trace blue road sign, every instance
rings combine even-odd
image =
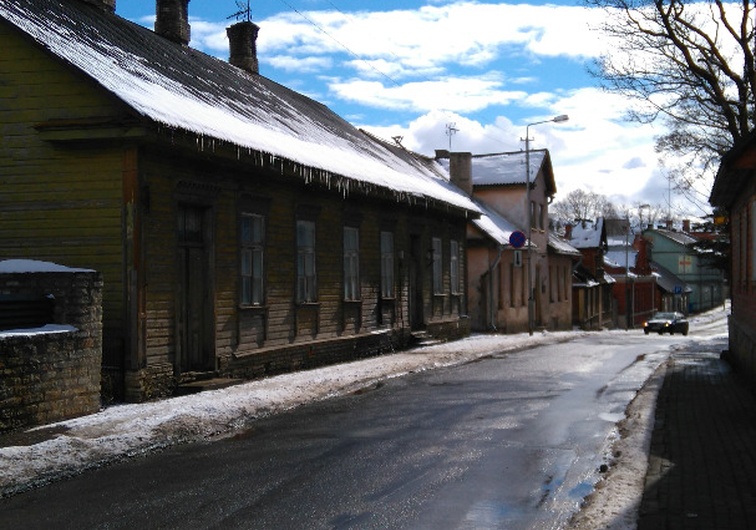
[[[525,244],[526,240],[526,235],[521,231],[517,230],[511,233],[509,238],[509,242],[512,247],[516,249],[522,248]]]

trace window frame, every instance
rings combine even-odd
[[[297,219],[296,224],[296,300],[298,304],[314,304],[318,302],[317,261],[316,248],[317,234],[315,221],[310,219]],[[303,241],[303,235],[307,236],[305,241]]]
[[[240,215],[239,237],[240,255],[239,271],[240,279],[240,305],[244,307],[258,307],[264,305],[266,300],[265,291],[266,287],[265,280],[265,268],[266,216],[255,212],[243,211]],[[259,221],[260,225],[257,231],[259,237],[255,237],[254,221]],[[244,224],[246,220],[250,222],[249,230],[245,231]],[[248,275],[245,271],[245,260],[248,264]],[[245,232],[249,232],[250,238],[245,237]]]
[[[385,300],[390,300],[395,299],[395,237],[393,231],[385,230],[381,230],[379,236],[381,267],[381,298]]]
[[[451,239],[449,243],[450,251],[449,261],[450,291],[451,295],[459,295],[463,293],[460,287],[460,261],[459,257],[460,251],[460,247],[459,242],[455,239]]]
[[[431,240],[431,251],[432,279],[433,295],[443,295],[444,293],[443,277],[442,246],[442,239],[439,237],[433,237]]]
[[[342,247],[343,255],[343,289],[342,287],[343,300],[349,302],[361,301],[360,276],[360,268],[359,251],[360,245],[359,228],[347,225],[343,227],[343,243]]]

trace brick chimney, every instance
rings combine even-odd
[[[250,73],[255,74],[259,74],[259,67],[256,49],[256,41],[259,31],[259,27],[250,21],[241,21],[227,28],[227,35],[229,40],[230,52],[229,63]]]
[[[633,249],[637,250],[636,263],[634,271],[637,274],[647,276],[652,273],[649,256],[648,241],[640,235],[636,235],[633,245]]]
[[[155,32],[159,35],[174,42],[187,46],[190,40],[190,27],[188,21],[188,6],[189,0],[156,0],[156,11]]]
[[[450,161],[449,165],[450,181],[468,195],[472,196],[473,191],[472,174],[472,153],[468,152],[450,152],[449,157]]]
[[[691,223],[689,219],[686,219],[682,221],[683,232],[688,233],[690,233]]]
[[[104,11],[112,13],[115,12],[116,4],[116,0],[80,0],[83,2],[97,7]]]
[[[572,232],[573,226],[570,222],[565,225],[565,232],[564,239],[568,241],[572,240]]]

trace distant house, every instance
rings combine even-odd
[[[725,209],[729,214],[731,249],[730,295],[732,302],[732,313],[729,320],[729,347],[732,358],[752,381],[756,381],[756,131],[732,148],[722,160],[711,193],[710,200],[711,204]]]
[[[605,223],[602,217],[595,221],[579,220],[565,227],[565,239],[581,253],[581,259],[574,269],[573,286],[573,324],[583,329],[594,330],[615,326],[615,306],[612,296],[612,292],[615,281],[605,270],[606,261],[605,257],[608,249]]]
[[[605,269],[615,281],[613,288],[613,296],[616,301],[617,315],[617,325],[626,328],[638,328],[658,310],[660,293],[657,284],[657,277],[653,272],[649,258],[648,243],[633,233],[627,219],[607,218],[605,222],[607,234],[607,250],[605,258]]]
[[[528,253],[527,243],[518,249],[509,241],[513,233],[528,234],[527,220],[528,216],[525,152],[517,152],[476,155],[469,153],[452,153],[437,149],[436,157],[449,171],[452,181],[472,196],[482,213],[479,219],[470,220],[467,231],[468,305],[472,328],[478,330],[497,330],[509,333],[527,331],[529,327],[529,305],[533,305],[533,327],[541,329],[569,329],[572,324],[572,266],[579,256],[578,251],[548,232],[548,203],[557,191],[548,150],[530,151],[531,201],[530,208],[532,245]],[[532,264],[528,274],[528,263]]]
[[[722,271],[712,266],[707,260],[704,254],[691,248],[690,245],[696,242],[696,238],[686,233],[667,229],[656,228],[645,230],[642,237],[649,242],[651,261],[671,272],[682,282],[674,288],[679,293],[689,288],[687,296],[688,305],[685,309],[685,313],[696,313],[708,310],[723,304],[726,292],[724,275]]]
[[[477,205],[454,185],[437,162],[385,143],[354,128],[323,105],[259,75],[255,50],[257,27],[249,21],[230,26],[231,65],[190,48],[186,2],[158,0],[155,33],[115,15],[113,0],[3,0],[0,6],[0,84],[3,137],[0,146],[0,258],[32,258],[101,271],[103,278],[103,348],[105,380],[115,394],[136,401],[173,393],[177,387],[208,379],[253,377],[368,355],[406,345],[415,330],[450,339],[469,332],[465,291],[467,222],[480,214]]]

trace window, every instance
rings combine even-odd
[[[315,222],[306,220],[297,220],[297,302],[302,303],[309,303],[317,301],[317,296],[315,248]]]
[[[380,236],[381,270],[381,295],[383,299],[394,298],[394,233],[386,231],[381,231]]]
[[[442,242],[440,238],[432,238],[432,263],[433,285],[433,291],[435,295],[443,294],[442,256]]]
[[[455,240],[450,240],[450,282],[451,284],[450,289],[452,294],[459,294],[460,292],[459,260],[459,243]]]
[[[359,268],[359,232],[357,228],[351,227],[345,227],[343,233],[343,255],[344,277],[344,299],[351,301],[360,300]]]
[[[240,222],[241,264],[241,305],[261,305],[264,301],[264,284],[263,280],[265,219],[262,215],[252,214],[242,214]]]

